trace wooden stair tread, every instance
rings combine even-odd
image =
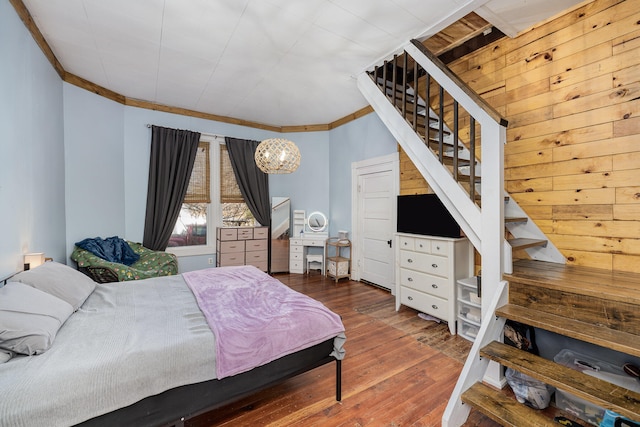
[[[594,404],[617,412],[632,419],[640,419],[640,394],[554,362],[505,344],[494,341],[490,343],[481,350],[481,355],[499,363],[504,366],[509,367]]]
[[[510,223],[527,222],[529,218],[525,217],[505,217],[504,219],[505,223]]]
[[[467,182],[467,184],[470,180],[470,175],[466,175],[461,173],[459,173],[457,177],[457,181],[460,182]],[[482,179],[482,177],[480,176],[475,176],[474,178],[474,182],[477,183],[481,183]]]
[[[515,280],[521,283],[533,286],[563,290],[597,297],[602,296],[602,291],[606,289],[607,298],[614,301],[632,303],[640,305],[640,274],[635,273],[607,270],[584,266],[575,266],[541,261],[527,260],[521,260],[513,263],[513,274],[505,275],[505,279],[510,281]]]
[[[513,239],[509,239],[508,241],[512,248],[517,250],[520,249],[525,249],[527,248],[547,245],[548,241],[544,239],[540,239],[518,238]]]
[[[473,385],[462,394],[462,401],[471,405],[495,421],[504,426],[520,427],[533,426],[539,427],[550,426],[556,427],[559,425],[539,411],[530,408],[505,395],[499,391],[481,383],[477,383]]]
[[[501,307],[496,310],[496,315],[532,326],[587,342],[635,356],[640,358],[640,336],[605,327],[598,326],[568,318],[512,304],[508,304]]]

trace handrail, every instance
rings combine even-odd
[[[410,42],[450,79],[483,110],[495,121],[502,126],[507,127],[509,122],[496,110],[474,91],[470,89],[466,83],[464,82],[455,74],[436,56],[432,53],[421,43],[417,40],[413,39]]]

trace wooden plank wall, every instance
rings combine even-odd
[[[562,252],[571,264],[584,265],[613,270],[640,272],[640,0],[597,0],[511,39],[504,38],[450,64],[450,68],[509,120],[505,153],[505,184],[507,190]],[[401,152],[401,194],[415,194],[428,192],[426,184],[416,177],[409,159]]]

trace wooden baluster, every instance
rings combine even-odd
[[[397,53],[393,58],[392,82],[392,93],[391,91],[392,99],[392,104],[397,108],[396,96],[397,80]]]
[[[388,97],[387,92],[387,68],[388,62],[386,61],[384,61],[383,68],[383,78],[382,76],[383,91],[384,95]]]
[[[472,201],[475,201],[475,147],[476,143],[475,128],[475,117],[470,116],[470,170],[470,197]]]
[[[408,60],[407,58],[408,54],[404,51],[403,60],[403,67],[402,84],[403,88],[402,97],[402,115],[406,120],[407,94],[406,94],[408,86],[407,82],[408,80],[408,74],[407,70],[408,64]]]
[[[439,154],[439,159],[441,163],[444,163],[443,157],[444,135],[444,126],[443,122],[444,110],[444,88],[439,85],[439,128],[438,126],[439,132],[439,142],[438,146]]]
[[[426,83],[425,106],[425,140],[428,146],[429,142],[430,134],[429,136],[430,128],[430,91],[431,79],[430,75],[426,72]]]
[[[454,110],[454,117],[453,144],[453,151],[454,149],[453,158],[453,178],[457,183],[458,177],[458,161],[459,161],[458,157],[459,149],[458,151],[459,131],[459,108],[458,101],[454,100],[453,106]]]
[[[417,115],[419,106],[418,85],[418,63],[414,59],[414,67],[413,71],[414,75],[414,82],[413,86],[414,90],[413,103],[413,123],[414,131],[418,132],[417,131],[418,125],[418,119]]]

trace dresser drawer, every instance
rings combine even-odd
[[[407,251],[401,250],[400,253],[400,266],[403,268],[407,268],[426,273],[443,277],[448,277],[449,264],[449,260],[444,257],[433,255]]]
[[[414,249],[414,243],[415,239],[412,237],[403,236],[399,236],[399,240],[398,244],[400,249],[413,251]]]
[[[290,238],[290,246],[303,246],[303,240],[298,238]]]
[[[263,250],[259,251],[247,251],[245,255],[245,257],[247,264],[256,265],[253,263],[258,262],[267,261],[267,251]]]
[[[304,266],[302,260],[290,260],[289,267],[289,271],[292,273],[296,273],[300,274],[304,273]]]
[[[427,294],[405,287],[401,287],[401,302],[402,304],[444,320],[448,320],[449,313],[447,301],[441,298]]]
[[[431,242],[431,253],[435,255],[439,255],[446,256],[448,255],[448,251],[449,243],[440,241],[434,240],[432,241]]]
[[[268,227],[255,227],[253,230],[253,239],[267,239],[268,237]]]
[[[238,228],[238,239],[240,240],[244,240],[253,239],[253,229],[251,228]]]
[[[240,253],[226,253],[218,254],[219,263],[218,263],[220,267],[227,266],[233,266],[244,265],[245,260],[245,256],[244,252]]]
[[[324,238],[311,238],[309,239],[305,239],[304,241],[304,245],[307,246],[314,246],[316,247],[325,246],[325,243],[326,239]]]
[[[294,245],[290,245],[290,253],[298,253],[302,254],[303,252],[304,247],[302,246]]]
[[[220,227],[218,228],[217,229],[217,239],[225,241],[226,240],[237,240],[238,234],[237,228],[226,228]]]
[[[246,251],[267,250],[267,240],[247,240],[245,243]]]
[[[291,252],[290,255],[290,262],[298,261],[302,263],[304,258],[303,255],[302,251],[298,252]]]
[[[400,285],[406,287],[443,298],[443,299],[447,300],[453,297],[452,293],[453,285],[447,278],[435,276],[420,272],[408,269],[400,269]]]
[[[217,250],[218,254],[223,253],[236,253],[245,251],[245,241],[217,241]]]

